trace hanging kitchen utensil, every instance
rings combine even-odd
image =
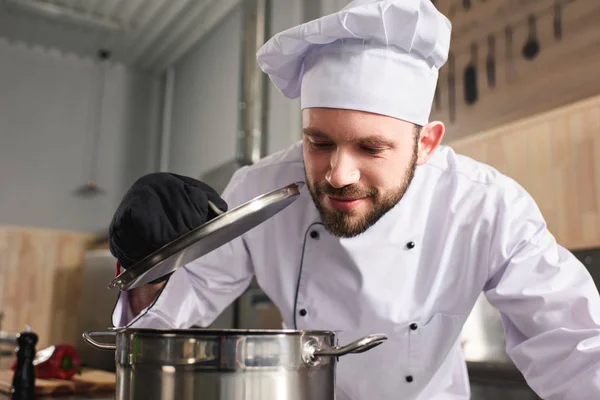
[[[486,73],[487,77],[488,87],[492,88],[495,87],[495,81],[496,83],[495,74],[495,38],[493,34],[488,35],[488,54],[486,60]]]
[[[228,242],[265,221],[285,208],[297,199],[304,182],[297,182],[255,198],[241,205],[221,214],[197,228],[185,234],[149,255],[114,278],[108,287],[112,289],[127,290],[137,287],[168,275],[177,269],[195,260]]]
[[[455,73],[454,56],[453,52],[449,52],[448,59],[448,80],[447,84],[448,88],[448,95],[449,115],[449,119],[452,124],[456,118],[455,93]]]
[[[554,35],[555,39],[558,40],[562,39],[562,2],[561,0],[557,0],[555,4],[554,13],[553,27]]]
[[[91,155],[89,161],[89,176],[87,182],[76,189],[75,194],[82,196],[92,196],[106,191],[97,184],[96,175],[98,153],[99,151],[98,147],[101,130],[101,126],[104,88],[105,84],[105,71],[104,62],[110,58],[111,54],[108,50],[99,50],[97,54],[99,62],[98,67],[98,76],[95,82],[95,101],[93,107],[95,111],[92,125],[92,136]]]
[[[531,14],[528,19],[529,23],[529,31],[528,38],[522,49],[522,54],[525,59],[530,60],[534,59],[538,55],[540,50],[540,46],[539,41],[537,37],[536,30],[536,19],[535,15]]]
[[[464,85],[464,97],[466,104],[470,105],[474,104],[477,100],[478,96],[477,79],[477,43],[473,42],[471,45],[471,59],[469,64],[465,68],[463,81]]]
[[[506,62],[506,79],[508,83],[512,82],[515,76],[513,61],[513,31],[511,26],[505,26],[505,48],[506,54],[505,52]]]

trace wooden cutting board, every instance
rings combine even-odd
[[[81,375],[75,375],[72,380],[52,380],[36,379],[36,396],[54,396],[70,394],[84,394],[114,392],[116,384],[116,377],[114,373],[92,369],[84,369]],[[2,370],[0,373],[0,392],[10,393],[12,385],[13,371],[9,370]]]

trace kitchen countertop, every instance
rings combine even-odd
[[[109,393],[103,392],[104,393],[89,394],[67,395],[45,396],[36,396],[36,400],[87,400],[91,399],[100,400],[115,400],[115,396],[113,393]],[[11,357],[0,357],[0,368],[9,369],[13,358]],[[0,400],[11,400],[11,395],[3,391],[0,391]]]
[[[42,397],[36,396],[36,400],[87,400],[91,399],[100,400],[114,400],[116,396],[105,396],[107,395],[99,396],[83,396],[80,395],[76,396],[64,396]],[[10,395],[0,392],[0,400],[11,400]]]
[[[492,362],[467,360],[467,368],[470,380],[472,384],[493,385],[491,386],[506,385],[528,387],[527,383],[518,369],[511,362]],[[91,399],[100,400],[114,400],[116,395],[109,393],[100,393],[102,394],[56,396],[52,397],[36,397],[36,400],[87,400]],[[0,400],[10,400],[11,396],[5,392],[0,392]],[[6,358],[0,357],[1,361]]]
[[[514,366],[508,365],[503,365],[481,362],[467,362],[470,380],[472,384],[499,385],[513,385],[526,387],[527,385],[522,375]],[[99,400],[115,400],[115,396],[110,394],[101,394],[63,396],[45,397],[36,397],[36,400],[88,400],[92,399]],[[10,394],[0,392],[0,400],[11,400]]]
[[[483,387],[474,387],[485,395],[480,399],[490,399],[489,387],[505,387],[507,391],[511,387],[523,387],[519,390],[525,390],[527,385],[521,374],[514,366],[508,365],[504,365],[481,362],[468,362],[467,364],[471,383],[476,386],[482,384]],[[88,400],[92,399],[99,400],[115,400],[115,395],[105,394],[46,397],[36,397],[36,400]],[[0,400],[11,400],[10,395],[0,392]],[[538,397],[527,397],[527,399],[533,399]],[[487,385],[488,389],[484,389]]]
[[[467,368],[470,381],[476,383],[484,383],[489,384],[496,383],[522,385],[528,386],[521,372],[511,363],[503,363],[480,361],[467,361]]]

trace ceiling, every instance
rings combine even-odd
[[[99,49],[111,50],[112,59],[138,69],[159,73],[163,71],[182,57],[230,12],[239,4],[241,0],[0,0],[0,36],[10,40],[23,42],[33,46],[39,45],[85,56],[94,56]]]

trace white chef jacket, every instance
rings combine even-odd
[[[337,398],[341,400],[402,399],[430,400],[469,399],[470,393],[467,371],[459,340],[461,330],[481,292],[502,315],[508,354],[536,393],[544,399],[590,400],[600,398],[600,298],[589,272],[572,254],[556,243],[533,199],[519,184],[492,168],[456,153],[450,148],[442,145],[425,165],[417,167],[414,179],[402,201],[364,234],[350,239],[334,237],[327,233],[306,189],[293,204],[262,224],[216,250],[176,271],[154,303],[133,320],[125,296],[120,296],[112,317],[114,326],[165,328],[188,328],[194,325],[207,326],[247,288],[253,276],[281,313],[285,328],[308,330],[337,330],[340,345],[373,333],[386,333],[389,340],[367,352],[340,357],[337,369]],[[222,196],[233,207],[269,191],[305,179],[301,142],[236,172]]]

